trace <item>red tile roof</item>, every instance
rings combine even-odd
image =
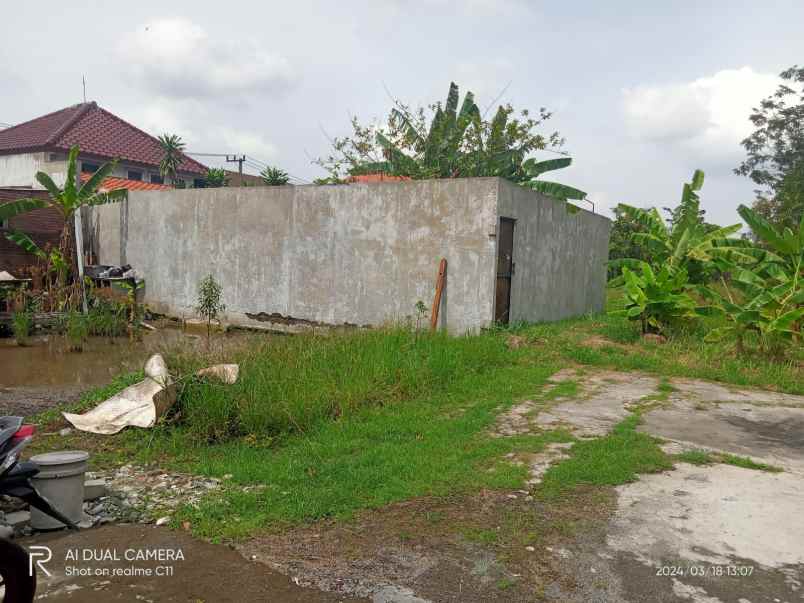
[[[157,139],[100,107],[94,101],[72,106],[0,131],[0,155],[45,150],[68,150],[75,145],[80,146],[81,153],[107,159],[119,159],[149,166],[158,167],[163,155],[161,147]],[[206,175],[207,167],[185,155],[178,171]]]
[[[114,177],[108,177],[102,181],[99,192],[106,192],[123,189],[130,190],[168,190],[173,188],[167,185],[127,179]],[[84,183],[90,178],[91,174],[81,173],[81,179]]]

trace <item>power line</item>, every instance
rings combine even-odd
[[[234,155],[231,158],[227,153],[226,160],[227,163],[238,163],[238,173],[242,178],[243,172],[243,164],[246,159],[245,155],[240,156]]]
[[[243,154],[241,157],[245,165],[259,172],[263,171],[265,168],[272,167],[271,165],[255,157]],[[185,151],[186,156],[187,155],[202,157],[215,157],[224,158],[228,160],[231,156],[231,154],[221,153],[215,153],[197,152]],[[311,181],[296,176],[292,174],[288,173],[289,178],[303,184],[310,184]],[[235,160],[240,161],[240,157]]]

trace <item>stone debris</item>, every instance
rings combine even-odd
[[[84,520],[78,523],[80,527],[87,528],[114,522],[167,524],[176,509],[184,504],[195,505],[207,494],[219,488],[222,482],[218,479],[178,473],[166,473],[160,470],[128,464],[108,474],[96,473],[87,473],[88,480],[85,484]],[[33,532],[29,525],[30,515],[24,502],[10,497],[1,497],[0,502],[0,532],[8,532],[2,527],[7,526],[17,535],[29,535]]]
[[[94,523],[101,523],[118,520],[131,522],[166,524],[173,512],[181,505],[197,505],[203,496],[220,487],[220,479],[177,473],[166,473],[158,469],[152,469],[129,464],[121,467],[109,475],[87,473],[95,481],[104,483],[109,494],[85,505],[85,511],[94,518]]]
[[[86,480],[84,484],[84,501],[93,501],[107,495],[106,481],[102,479],[97,479],[93,480]]]
[[[236,383],[239,375],[239,364],[217,364],[197,371],[196,376],[214,379],[229,385]]]

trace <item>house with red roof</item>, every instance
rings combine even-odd
[[[174,183],[164,183],[158,166],[164,154],[157,139],[92,102],[87,102],[68,107],[0,131],[0,187],[41,188],[34,175],[40,171],[47,172],[59,186],[65,181],[67,168],[67,155],[71,147],[78,145],[80,149],[79,161],[83,179],[87,178],[104,163],[117,158],[118,163],[114,172],[102,185],[102,189],[158,189]],[[183,154],[176,181],[179,186],[202,186],[208,167]]]

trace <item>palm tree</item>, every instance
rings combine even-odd
[[[169,178],[171,182],[175,182],[177,172],[183,160],[183,151],[186,145],[178,135],[165,133],[158,137],[158,139],[163,151],[163,157],[160,163],[160,173],[166,182]]]

